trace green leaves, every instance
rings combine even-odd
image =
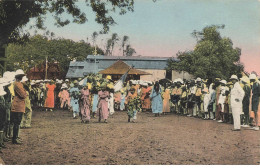
[[[243,66],[240,62],[241,49],[237,48],[233,48],[233,44],[231,39],[226,37],[222,38],[218,30],[219,29],[223,29],[224,25],[219,26],[213,25],[205,27],[202,31],[195,31],[191,34],[197,39],[197,43],[194,50],[190,51],[180,52],[177,54],[178,62],[171,60],[168,61],[168,69],[176,70],[181,71],[185,71],[197,77],[212,79],[218,77],[228,80],[232,74],[237,74],[243,71]]]
[[[28,42],[27,42],[22,45],[18,44],[9,44],[7,48],[7,59],[8,57],[7,66],[7,70],[15,70],[21,68],[26,71],[35,66],[38,66],[45,62],[46,57],[48,58],[48,62],[58,62],[61,69],[65,72],[68,70],[70,61],[75,59],[79,61],[85,60],[87,55],[92,54],[94,47],[90,46],[91,45],[83,41],[79,42],[75,42],[71,40],[67,39],[56,39],[50,40],[46,37],[37,35],[30,38]],[[97,47],[98,54],[103,54],[103,51]]]

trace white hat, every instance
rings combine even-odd
[[[25,76],[24,75],[21,82],[25,82],[28,81],[28,78]]]
[[[257,78],[255,74],[250,74],[249,79],[251,80],[252,79],[256,79]]]
[[[230,79],[233,79],[238,80],[238,77],[236,75],[232,75]]]
[[[6,93],[4,90],[3,86],[0,86],[0,96],[4,96]]]
[[[22,69],[18,69],[15,73],[16,73],[15,76],[21,75],[25,75],[23,70]]]
[[[64,80],[67,82],[69,82],[69,79]]]
[[[15,72],[6,71],[3,75],[3,79],[4,78],[10,83],[14,82],[15,80]]]
[[[180,77],[179,79],[178,77],[177,82],[181,82],[179,83],[183,84],[183,81]]]
[[[6,85],[10,84],[8,80],[5,78],[0,78],[0,85],[3,86],[8,86]]]
[[[226,80],[222,80],[219,82],[226,85],[227,83],[227,81]]]
[[[199,76],[196,80],[196,82],[201,82],[202,80]]]

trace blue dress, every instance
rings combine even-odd
[[[70,96],[71,97],[70,104],[72,107],[74,113],[79,113],[79,101],[78,103],[79,98],[72,96],[72,92],[74,94],[78,94],[79,96],[79,89],[75,87],[74,87],[69,90]]]
[[[151,93],[150,97],[152,101],[152,112],[155,113],[162,113],[163,109],[163,102],[161,94],[162,90],[160,86],[158,94],[154,89],[152,89],[152,93]]]
[[[98,94],[94,94],[93,101],[92,112],[96,112],[97,111],[98,99]]]
[[[120,95],[122,96],[120,104],[120,109],[122,112],[125,108],[125,95],[124,94]]]

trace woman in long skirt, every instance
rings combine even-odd
[[[163,113],[169,113],[170,111],[170,89],[166,88],[163,94]]]
[[[155,117],[159,116],[160,112],[161,114],[163,110],[163,103],[161,94],[162,90],[160,86],[158,81],[157,81],[154,86],[152,90],[152,92],[150,96],[150,97],[152,101],[152,111],[155,115]]]
[[[100,119],[104,119],[104,122],[107,123],[107,121],[109,114],[108,104],[109,98],[109,92],[104,89],[107,87],[103,86],[102,87],[101,86],[102,90],[98,92],[99,101],[98,102],[98,110],[97,110],[99,118],[99,122],[102,120]]]
[[[54,103],[55,105],[54,100],[54,91],[56,87],[56,86],[52,80],[51,83],[46,85],[47,93],[47,97],[45,101],[46,112],[48,108],[49,108],[51,112],[54,107]]]
[[[87,86],[85,86],[81,91],[81,96],[82,104],[81,108],[82,120],[83,123],[89,123],[90,119],[90,100],[89,98],[90,94],[89,90]]]

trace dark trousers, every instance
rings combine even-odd
[[[6,111],[7,110],[3,109],[1,110],[0,111],[0,131],[3,131],[4,130],[4,126],[6,122]]]
[[[23,116],[23,112],[11,112],[11,117],[10,121],[12,125],[13,123],[13,140],[16,140],[18,138],[18,134],[21,121]]]

